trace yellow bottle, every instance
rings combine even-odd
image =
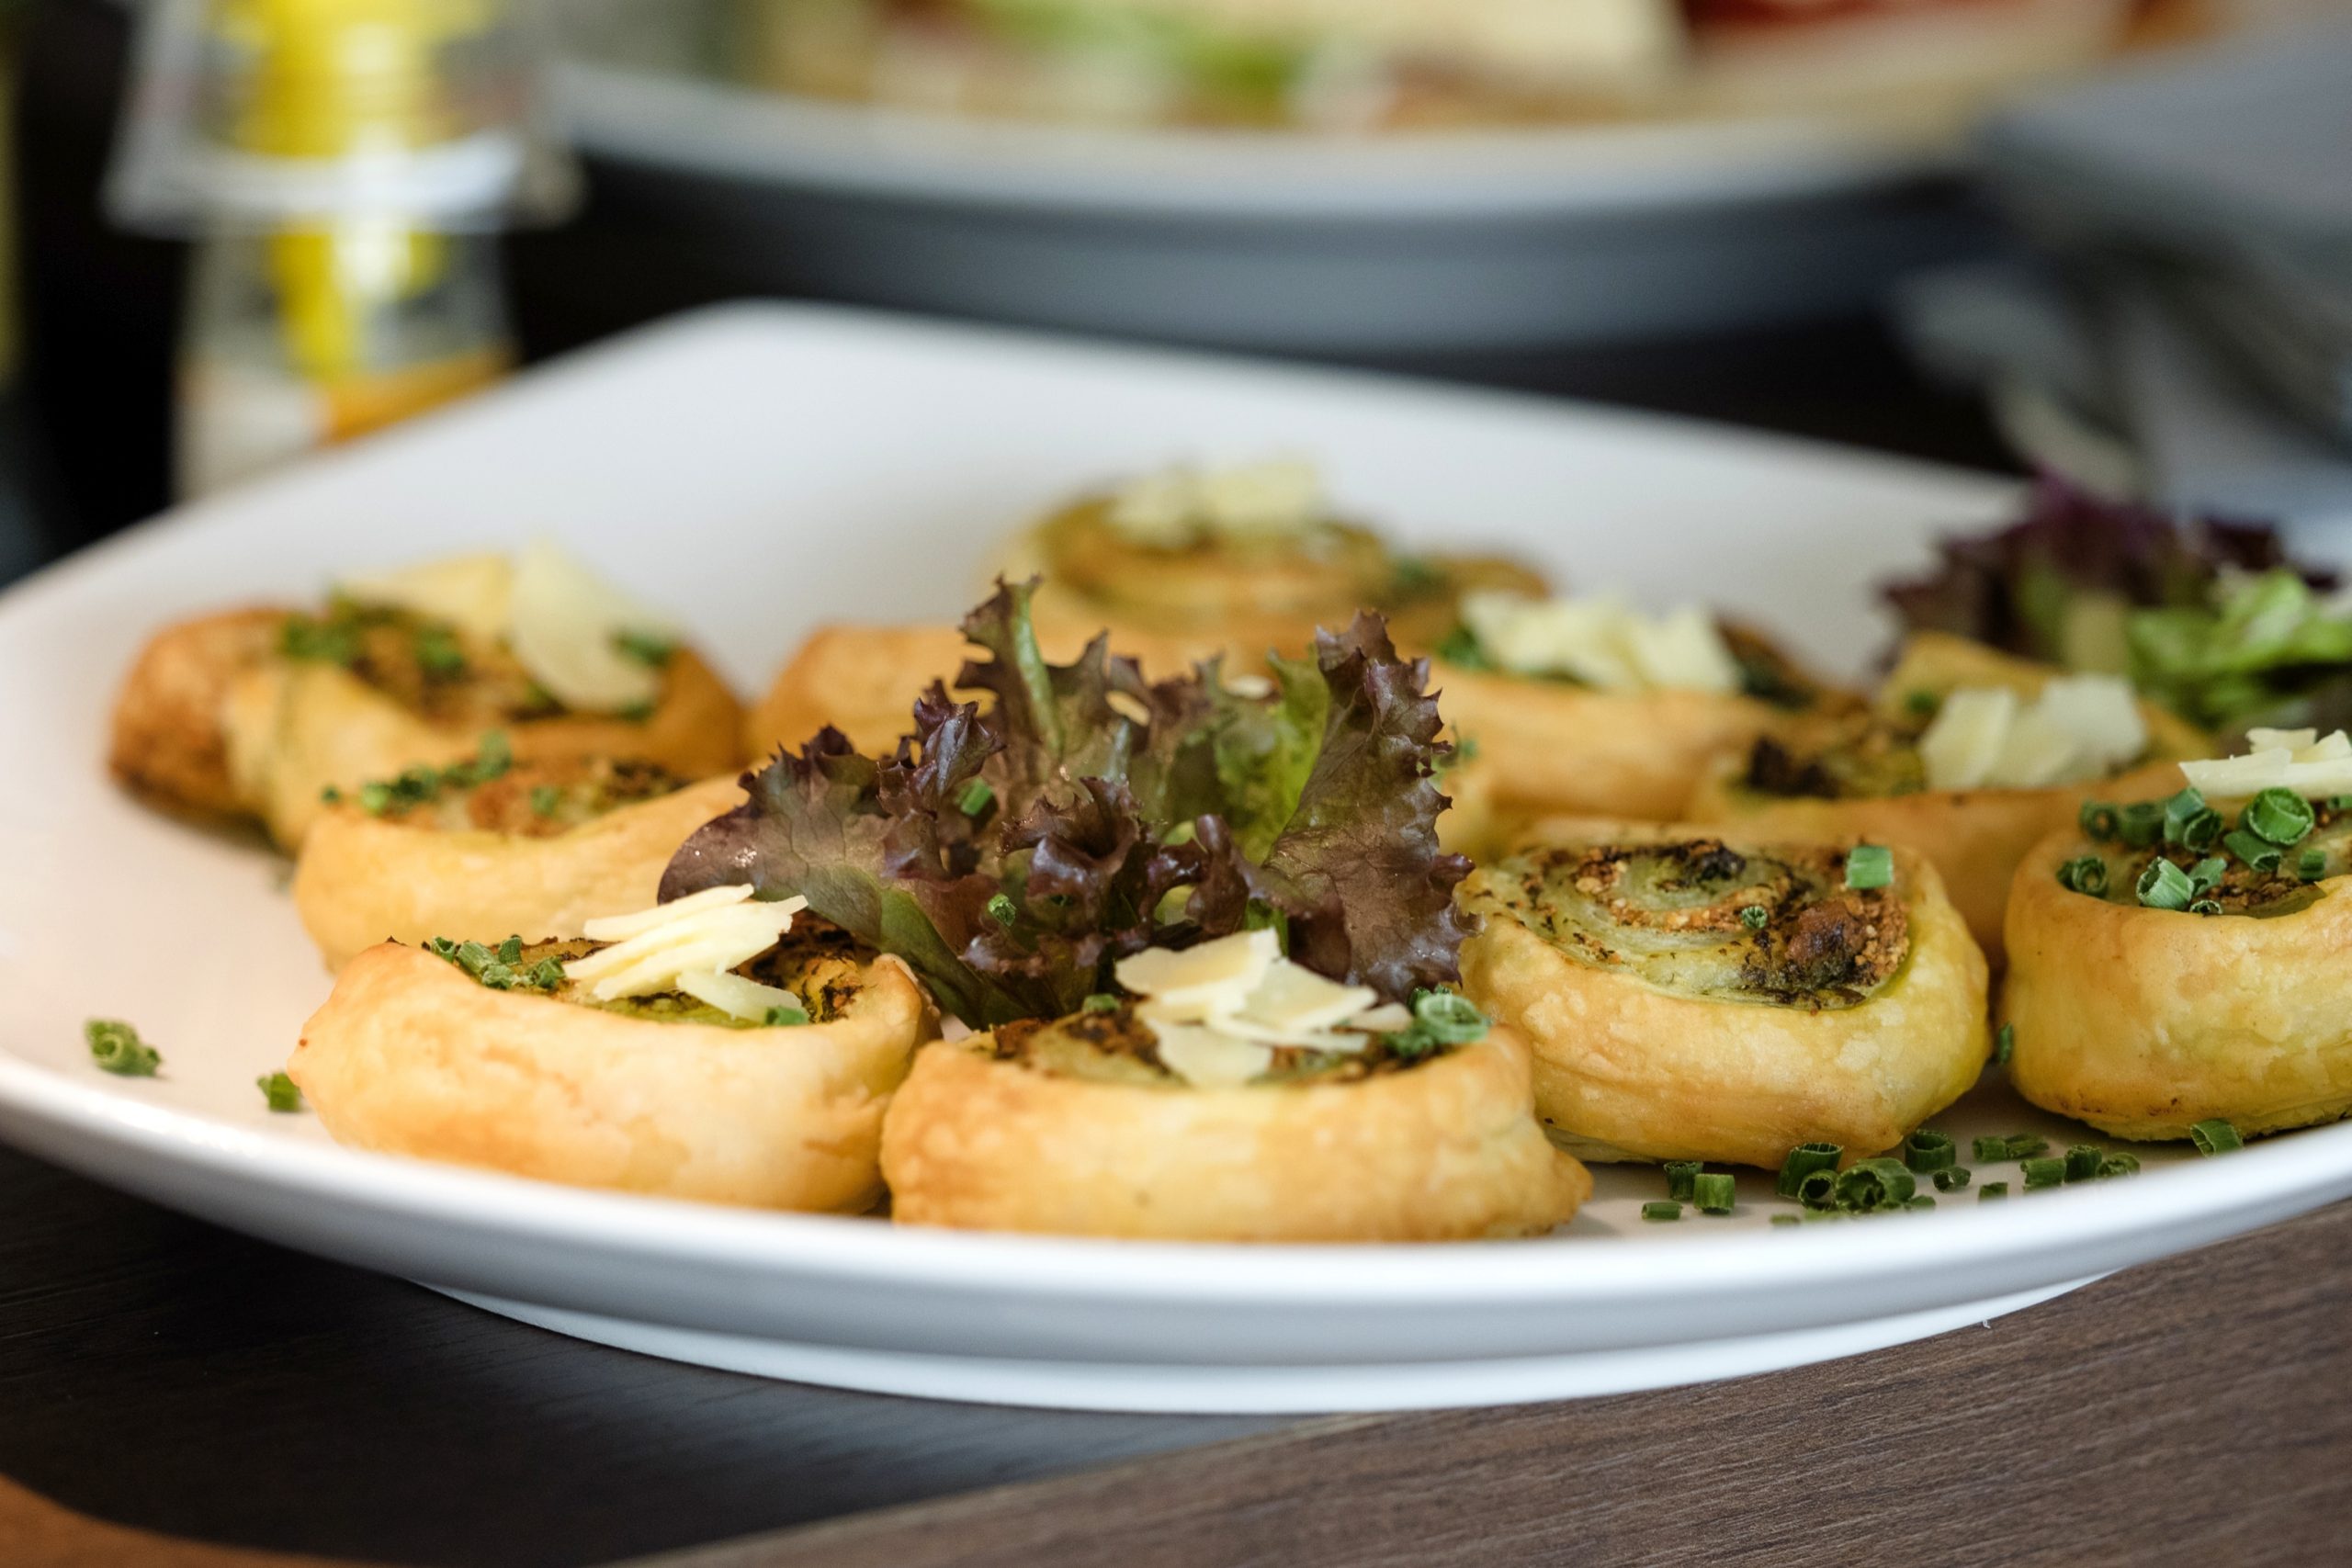
[[[230,65],[219,76],[241,86],[224,131],[234,154],[277,169],[335,171],[320,187],[340,193],[345,209],[306,213],[272,227],[218,227],[199,245],[183,345],[179,467],[182,493],[202,493],[301,452],[363,434],[497,378],[513,361],[493,235],[438,231],[398,204],[368,200],[369,168],[409,175],[431,159],[463,175],[478,149],[469,144],[448,60],[497,17],[492,0],[213,0],[205,46]]]

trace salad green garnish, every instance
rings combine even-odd
[[[1294,962],[1400,1002],[1453,980],[1464,923],[1451,897],[1468,863],[1437,848],[1435,765],[1446,754],[1423,665],[1397,658],[1378,618],[1363,615],[1344,634],[1319,633],[1312,658],[1273,661],[1274,691],[1261,697],[1228,691],[1214,660],[1182,678],[1150,684],[1100,637],[1071,665],[1046,662],[1030,624],[1028,586],[1003,586],[963,624],[980,654],[957,681],[985,700],[960,704],[936,684],[916,704],[911,731],[890,758],[866,758],[830,728],[753,777],[747,804],[695,833],[671,863],[663,899],[749,880],[765,896],[804,895],[812,914],[909,963],[951,1014],[973,1027],[1071,1014],[1110,986],[1114,961],[1149,946],[1182,947],[1243,930],[1273,926]],[[1415,1005],[1415,1025],[1434,1045],[1470,1025],[1458,999]],[[961,807],[976,780],[988,785],[995,808],[975,817]]]
[[[301,1091],[288,1074],[281,1070],[261,1077],[255,1080],[268,1108],[272,1112],[282,1113],[298,1112],[305,1107]]]

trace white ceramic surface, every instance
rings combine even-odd
[[[744,687],[760,684],[803,632],[827,616],[949,615],[975,597],[978,565],[1009,524],[1080,484],[1175,457],[1300,449],[1324,463],[1343,502],[1408,539],[1515,547],[1584,584],[1717,601],[1780,628],[1816,659],[1856,668],[1882,637],[1868,584],[1922,558],[1930,530],[1994,517],[2006,488],[1946,470],[1622,413],[1363,377],[1069,345],[831,310],[747,306],[683,319],[247,490],[186,509],[50,570],[0,601],[0,1136],[133,1192],[317,1253],[514,1303],[545,1321],[664,1353],[939,1396],[1206,1408],[1466,1403],[1724,1375],[1928,1333],[2078,1280],[2283,1218],[2352,1191],[2352,1125],[2313,1130],[2206,1163],[2156,1151],[2140,1178],[1862,1223],[1769,1228],[1769,1183],[1745,1178],[1737,1215],[1644,1225],[1655,1172],[1605,1171],[1600,1199],[1556,1238],[1523,1244],[1374,1248],[1194,1247],[926,1233],[869,1220],[745,1213],[573,1190],[336,1149],[308,1117],[272,1116],[255,1090],[328,987],[280,886],[283,865],[253,843],[167,820],[126,800],[101,777],[104,713],[141,636],[163,620],[226,604],[313,594],[333,572],[556,531],[650,598],[676,607]],[[78,1032],[92,1014],[134,1020],[166,1055],[157,1079],[117,1080],[91,1067]],[[2035,1127],[2062,1143],[2083,1134],[2018,1107],[1994,1084],[1938,1122],[1957,1134]]]

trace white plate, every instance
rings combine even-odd
[[[1381,1248],[1147,1246],[900,1230],[873,1220],[748,1213],[574,1190],[336,1149],[307,1117],[271,1116],[255,1090],[328,988],[264,852],[143,811],[101,779],[103,724],[114,684],[142,634],[165,619],[228,604],[309,595],[334,570],[514,539],[548,528],[690,621],[743,685],[756,685],[820,617],[951,614],[1007,525],[1079,484],[1185,454],[1238,456],[1285,445],[1318,457],[1346,503],[1413,539],[1512,547],[1585,583],[1716,600],[1779,626],[1815,656],[1854,668],[1880,638],[1867,585],[1919,559],[1929,530],[1993,516],[2005,488],[1969,475],[1633,415],[1351,376],[1064,345],[831,310],[749,306],[702,314],[615,344],[272,481],[184,510],[48,570],[0,602],[0,1136],[106,1181],[270,1239],[517,1306],[534,1320],[647,1349],[822,1381],[956,1397],[1167,1408],[1309,1408],[1509,1400],[1705,1378],[1866,1348],[2005,1310],[2057,1286],[2282,1218],[2352,1190],[2352,1126],[2328,1127],[2140,1178],[1862,1223],[1768,1228],[1769,1184],[1745,1178],[1739,1214],[1646,1226],[1635,1216],[1655,1172],[1604,1172],[1602,1197],[1561,1236],[1534,1243]],[[134,1020],[166,1055],[158,1079],[117,1080],[91,1067],[78,1032],[91,1014]],[[2042,1126],[1992,1088],[1940,1122],[1956,1132]]]
[[[598,201],[696,253],[700,270],[746,287],[1130,335],[1359,354],[1498,352],[1702,332],[1871,308],[1904,272],[1986,245],[1987,223],[1955,197],[1952,137],[1849,118],[1789,114],[1707,121],[1362,139],[1228,131],[1120,131],[975,119],[798,98],[696,76],[572,60],[558,73],[559,98],[575,142],[599,158]]]

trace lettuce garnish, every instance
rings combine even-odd
[[[2352,619],[2328,606],[2312,590],[2332,585],[2331,576],[2294,562],[2270,526],[2205,519],[2177,520],[2146,508],[2104,502],[2057,480],[2038,484],[2021,521],[1990,535],[1945,540],[1936,571],[1885,591],[1907,630],[1945,630],[2067,669],[2129,675],[2144,694],[2195,723],[2222,731],[2267,722],[2296,728],[2352,710]]]
[[[806,896],[811,911],[878,950],[903,957],[948,1011],[974,1027],[1073,1012],[1109,987],[1112,964],[1148,946],[1181,946],[1258,926],[1277,927],[1294,961],[1399,1001],[1453,978],[1464,927],[1451,897],[1469,863],[1438,849],[1434,822],[1447,804],[1432,775],[1446,754],[1424,661],[1399,660],[1378,616],[1361,615],[1344,634],[1318,633],[1311,658],[1277,661],[1271,694],[1230,690],[1217,660],[1156,685],[1099,636],[1072,665],[1052,665],[1040,654],[1029,619],[1030,587],[1001,585],[962,626],[980,652],[956,682],[983,700],[959,704],[936,682],[914,705],[912,730],[888,759],[864,757],[831,728],[745,778],[748,802],[690,837],[664,875],[662,898],[749,880],[763,897]]]

